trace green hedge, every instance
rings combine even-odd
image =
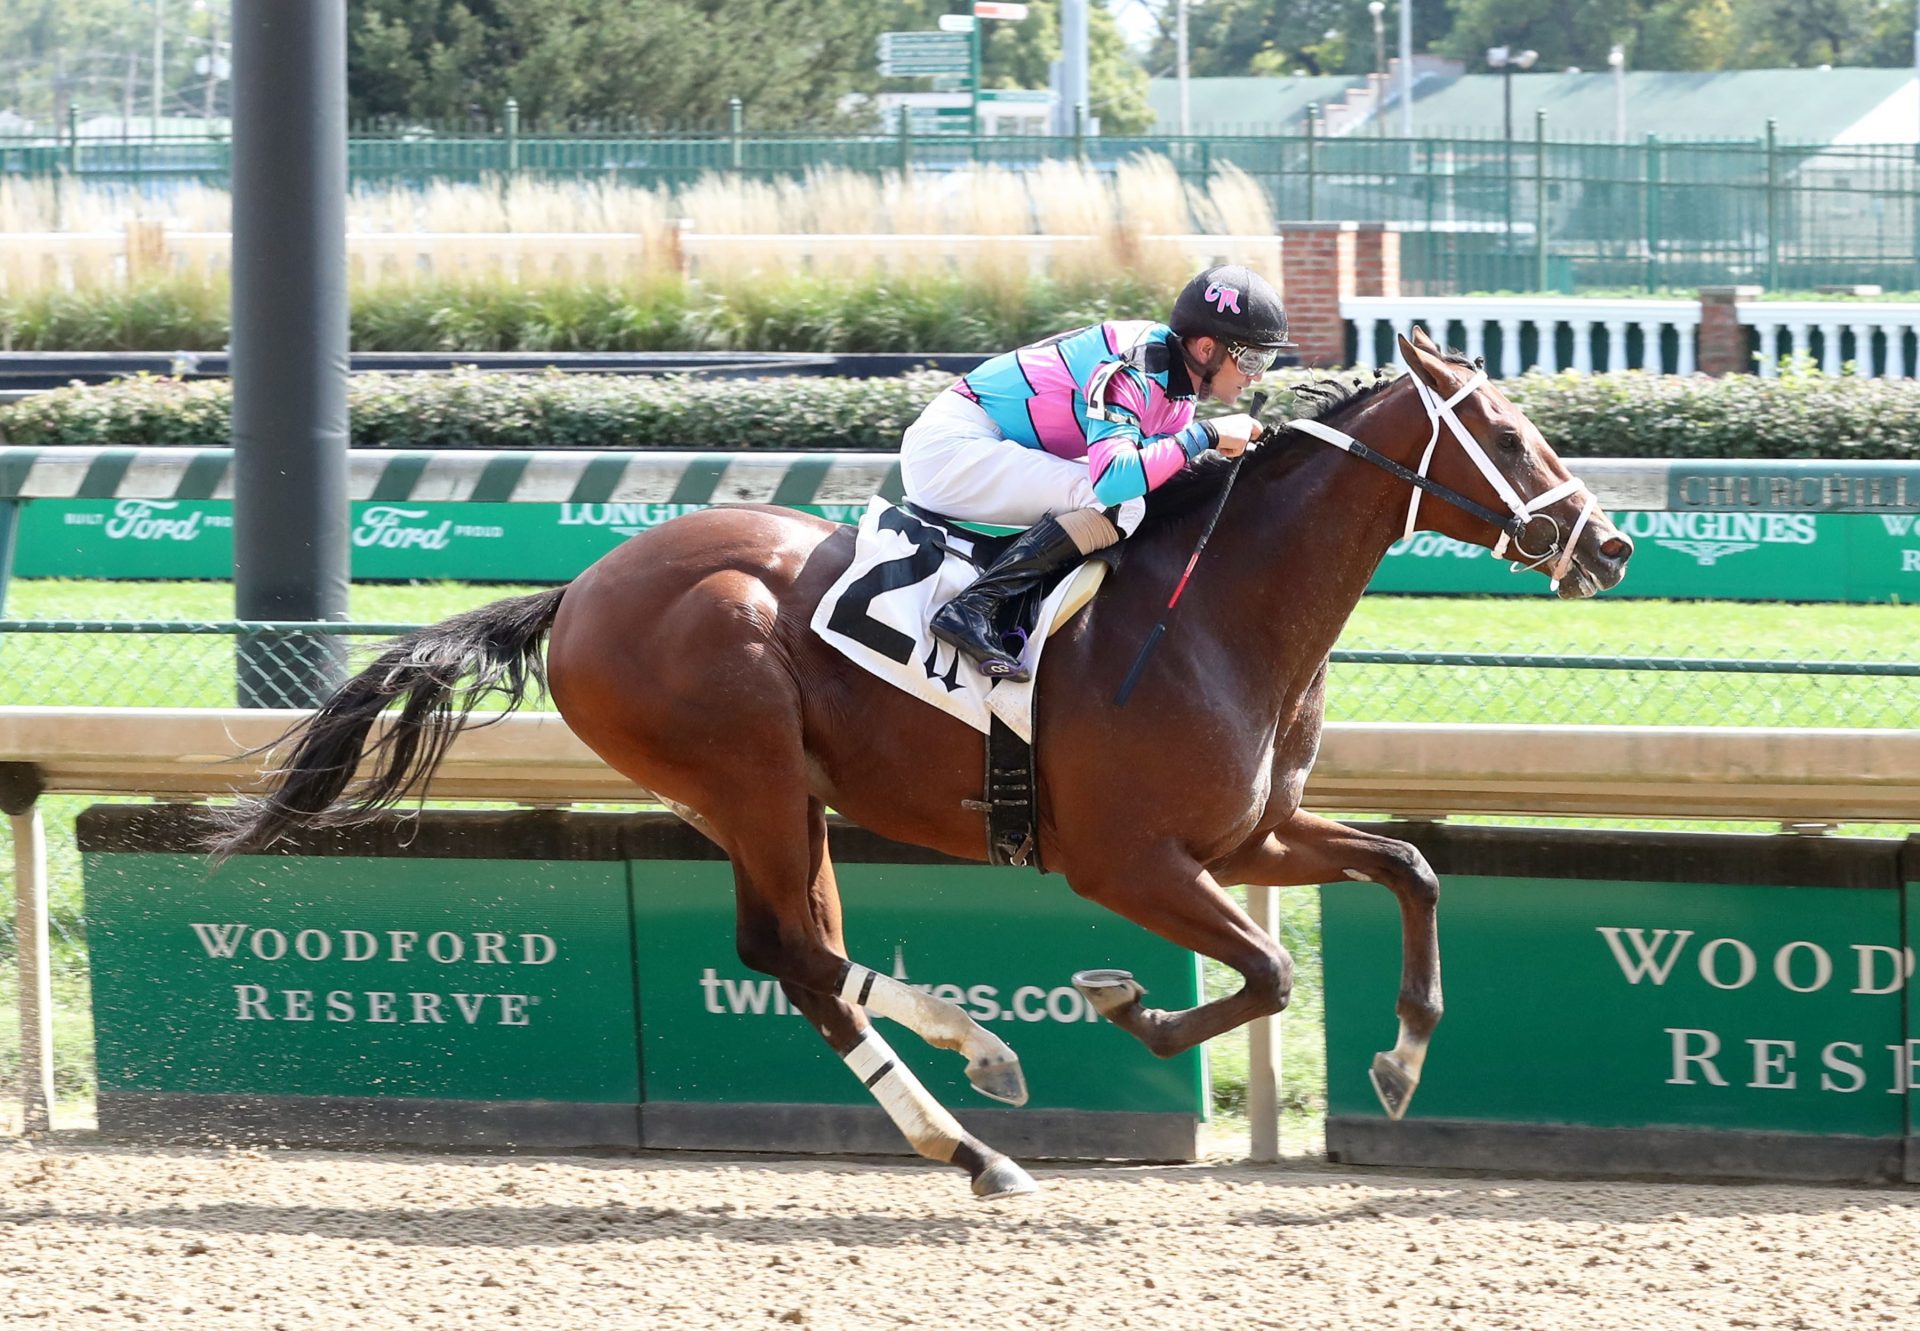
[[[358,282],[350,294],[350,342],[357,351],[593,351],[992,352],[1105,318],[1162,318],[1174,294],[1128,276],[1096,282],[1028,280],[997,285],[950,273],[840,277],[795,274],[702,282],[664,276],[597,283],[566,281],[516,283],[490,278]],[[25,289],[0,295],[0,351],[198,351],[223,349],[229,341],[229,293],[224,277],[170,275],[137,283]]]
[[[894,449],[907,424],[952,376],[927,370],[893,379],[774,378],[751,380],[547,374],[519,375],[462,370],[446,375],[358,375],[350,383],[352,445],[363,448],[541,448]],[[1669,377],[1631,373],[1583,377],[1532,375],[1500,383],[1560,453],[1572,457],[1920,459],[1920,382],[1825,376],[1797,366],[1778,379]],[[108,385],[57,390],[0,408],[0,436],[15,446],[207,446],[229,439],[230,384],[144,377]],[[1274,376],[1281,411],[1304,371]]]

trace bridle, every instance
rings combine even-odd
[[[1546,567],[1555,592],[1572,563],[1573,552],[1598,503],[1590,488],[1576,476],[1528,500],[1522,500],[1477,440],[1466,429],[1454,409],[1488,381],[1484,368],[1479,366],[1464,385],[1444,400],[1416,374],[1409,374],[1430,420],[1431,432],[1417,471],[1395,462],[1345,433],[1317,421],[1302,419],[1287,422],[1287,427],[1329,443],[1414,485],[1403,536],[1413,536],[1423,491],[1489,523],[1502,534],[1491,550],[1495,558],[1506,558],[1510,543],[1513,551],[1512,570],[1516,572]],[[1509,510],[1506,516],[1431,479],[1427,472],[1439,443],[1443,422]],[[1576,493],[1586,497],[1578,517],[1563,541],[1559,522],[1544,510]],[[1528,548],[1526,536],[1536,523],[1546,522],[1551,531],[1546,549],[1537,554]]]

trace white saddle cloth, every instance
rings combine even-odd
[[[874,498],[860,521],[853,562],[822,598],[811,621],[812,630],[850,660],[889,683],[986,733],[993,714],[1030,744],[1032,737],[1032,699],[1041,656],[1050,633],[1089,600],[1105,575],[1107,563],[1098,559],[1085,562],[1046,598],[1035,631],[1019,656],[1033,678],[1027,684],[989,679],[972,662],[932,636],[927,627],[933,612],[969,585],[977,573],[968,559],[942,549],[941,542],[964,551],[972,549],[964,534],[931,526],[882,498]]]

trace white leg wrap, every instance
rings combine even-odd
[[[920,1155],[942,1162],[950,1162],[965,1133],[959,1124],[928,1092],[877,1032],[869,1028],[857,1044],[843,1056],[847,1065],[865,1085]]]
[[[971,1057],[1011,1054],[1003,1042],[979,1026],[959,1006],[857,964],[851,964],[838,994],[843,1000],[875,1015],[899,1022],[936,1047],[960,1051]]]

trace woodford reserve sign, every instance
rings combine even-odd
[[[749,970],[735,956],[731,869],[711,844],[669,815],[431,812],[413,821],[303,835],[286,854],[237,857],[214,873],[192,848],[195,814],[180,806],[98,806],[81,816],[102,1124],[108,1132],[478,1145],[634,1146],[905,1151],[905,1142],[768,977]],[[1092,1012],[1068,978],[1082,966],[1127,966],[1168,1006],[1198,1002],[1198,968],[1193,956],[1074,896],[1061,879],[946,860],[840,827],[833,846],[853,954],[958,1004],[1010,1042],[1025,1062],[1032,1098],[1023,1109],[979,1109],[958,1057],[909,1038],[895,1045],[942,1102],[1003,1149],[1033,1154],[1191,1158],[1206,1097],[1198,1054],[1162,1061]]]
[[[1394,983],[1399,925],[1390,898],[1343,886],[1323,888],[1329,1055],[1329,1152],[1359,1162],[1834,1178],[1920,1178],[1920,1141],[1913,1126],[1920,1065],[1916,1012],[1914,888],[1901,868],[1902,843],[1838,837],[1720,836],[1443,828],[1411,831],[1441,874],[1446,1008],[1408,1119],[1388,1125],[1364,1079],[1369,1056],[1392,1042],[1391,1014],[1370,1014],[1360,999]]]

